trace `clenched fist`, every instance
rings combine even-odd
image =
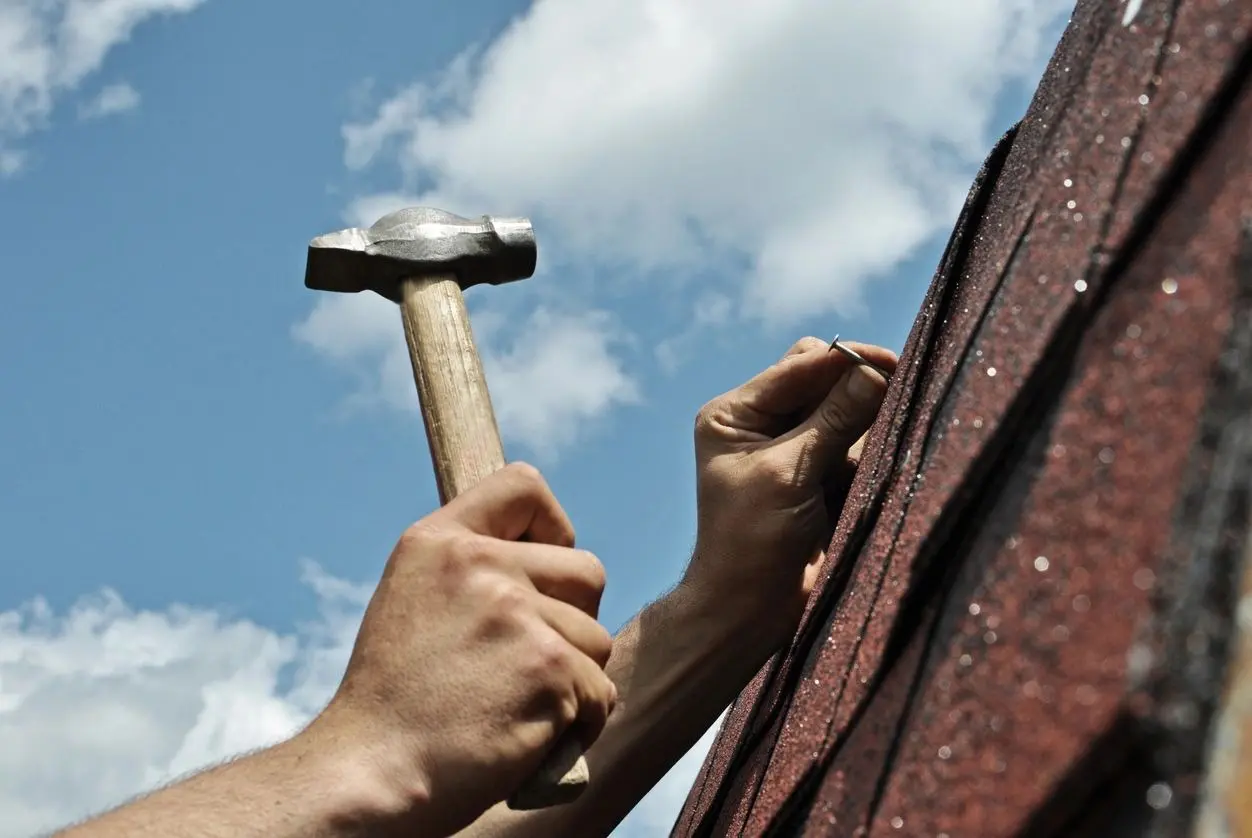
[[[572,525],[537,470],[515,463],[409,528],[397,543],[366,613],[342,684],[324,713],[310,726],[310,734],[368,744],[369,757],[412,803],[408,834],[450,835],[515,790],[534,770],[562,732],[571,726],[587,746],[598,737],[616,700],[616,689],[604,671],[612,646],[611,634],[596,621],[606,574],[592,554],[575,549]]]

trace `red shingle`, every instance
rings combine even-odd
[[[1147,1],[1130,27],[1121,26],[1122,5],[1082,0],[1025,117],[993,152],[972,192],[905,350],[831,546],[831,559],[792,648],[772,661],[736,704],[675,829],[674,835],[1015,835],[1104,835],[1114,822],[1134,835],[1151,817],[1164,834],[1181,834],[1200,775],[1202,734],[1217,694],[1231,607],[1217,582],[1248,516],[1226,515],[1213,537],[1198,538],[1220,497],[1225,510],[1247,502],[1212,490],[1221,435],[1213,417],[1240,415],[1219,404],[1241,388],[1216,374],[1245,301],[1237,276],[1244,220],[1252,217],[1252,3],[1245,0]],[[1157,812],[1144,802],[1149,786],[1166,783],[1172,802]]]

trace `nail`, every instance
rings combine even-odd
[[[847,346],[839,343],[839,337],[837,334],[832,341],[828,351],[837,350],[860,366],[870,369],[878,373],[882,377],[884,381],[889,381],[891,376],[887,371],[881,368],[854,350]]]

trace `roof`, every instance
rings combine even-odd
[[[792,646],[774,658],[734,702],[674,829],[673,836],[765,835],[967,836],[1177,834],[1194,818],[1207,758],[1206,739],[1222,697],[1252,486],[1252,55],[1252,2],[1242,0],[1148,0],[1124,26],[1125,4],[1080,0],[1023,120],[994,147],[971,190],[900,360],[828,553],[824,574]]]

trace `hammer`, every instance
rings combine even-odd
[[[408,208],[386,215],[367,229],[349,228],[313,238],[308,249],[305,284],[309,289],[342,292],[372,291],[399,304],[441,504],[445,504],[506,464],[502,444],[462,292],[477,283],[500,284],[531,277],[537,264],[537,247],[529,219],[484,217],[474,221],[434,208]],[[557,742],[540,767],[507,801],[514,810],[532,810],[569,802],[577,798],[589,782],[589,770],[579,742],[567,731]]]

